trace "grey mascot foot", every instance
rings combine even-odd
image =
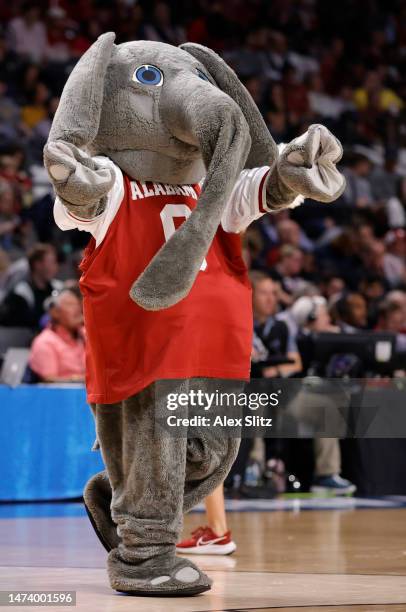
[[[212,582],[209,577],[199,570],[191,561],[175,557],[169,562],[163,562],[160,567],[151,569],[150,563],[133,565],[125,562],[118,556],[118,547],[120,543],[120,539],[117,533],[117,528],[111,517],[110,505],[111,501],[111,489],[106,470],[93,475],[86,485],[83,494],[85,507],[91,523],[101,543],[109,554],[108,563],[108,571],[112,588],[118,591],[140,596],[192,596],[210,590]]]
[[[149,559],[144,562],[133,564],[127,562],[120,557],[118,549],[110,551],[108,558],[108,573],[111,587],[117,591],[137,596],[173,597],[197,595],[211,589],[212,580],[188,559],[182,559],[175,556],[163,560],[155,559]]]
[[[111,486],[105,470],[96,474],[90,478],[85,487],[83,494],[85,508],[91,523],[100,541],[108,553],[112,549],[119,547],[120,540],[117,532],[117,528],[111,517],[110,505],[112,497]]]

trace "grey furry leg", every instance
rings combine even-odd
[[[237,456],[240,443],[240,439],[227,439],[223,455],[224,459],[214,470],[210,471],[202,478],[203,471],[196,465],[196,461],[201,455],[201,443],[199,439],[192,439],[187,442],[187,456],[183,512],[186,513],[202,501],[225,480]],[[84,491],[84,500],[86,509],[93,527],[102,544],[108,552],[119,545],[120,541],[115,524],[111,516],[110,506],[112,497],[111,487],[105,470],[94,475],[88,482]],[[209,447],[205,446],[208,453]]]
[[[196,466],[196,460],[201,454],[200,443],[199,439],[188,440],[184,501],[182,507],[185,514],[202,501],[224,481],[230,470],[237,456],[240,443],[240,439],[234,439],[226,440],[227,445],[223,452],[224,459],[216,468],[203,478],[201,468]],[[108,552],[119,546],[120,540],[116,526],[111,516],[110,508],[112,496],[111,486],[106,471],[102,471],[91,477],[84,489],[84,500],[87,513],[94,529],[103,546]]]
[[[149,594],[158,596],[173,595],[191,595],[210,589],[211,580],[187,559],[177,559],[175,546],[181,533],[183,518],[183,491],[185,479],[186,449],[186,439],[163,436],[154,431],[154,389],[152,385],[146,389],[118,405],[96,405],[96,430],[112,490],[111,513],[120,541],[109,553],[107,565],[110,582],[113,589],[139,595]]]
[[[224,481],[237,455],[240,442],[238,438],[227,438],[220,429],[215,436],[213,430],[209,435],[203,430],[193,430],[190,438],[172,438],[167,435],[161,438],[154,429],[154,403],[159,401],[151,388],[121,404],[97,407],[97,434],[103,438],[102,453],[115,490],[113,501],[109,478],[106,472],[101,472],[93,476],[86,486],[84,494],[85,504],[94,529],[107,551],[112,551],[109,557],[109,571],[113,588],[122,590],[141,590],[138,580],[141,574],[150,576],[152,568],[167,572],[157,577],[171,576],[167,566],[179,569],[174,546],[180,534],[182,519],[180,510],[183,496],[183,512],[187,512],[200,502]],[[170,518],[160,513],[158,518],[152,511],[149,525],[145,518],[156,503],[153,498],[146,498],[147,493],[141,489],[154,481],[154,473],[150,471],[152,464],[159,474],[167,473],[167,466],[172,465],[169,475],[156,484],[159,488],[155,499],[172,499],[175,505],[170,506]],[[182,382],[182,392],[191,389],[212,390],[217,381],[202,379]],[[160,588],[168,592],[179,587],[179,583],[166,580]],[[130,471],[145,465],[144,479]],[[128,450],[122,455],[121,431],[123,431]],[[209,585],[207,577],[201,576],[203,583],[196,586]],[[122,477],[126,467],[120,463],[122,459],[126,462],[128,472]],[[149,457],[155,448],[154,461]],[[124,492],[123,485],[127,482],[128,490]],[[141,411],[139,417],[134,416],[137,411]],[[112,450],[108,453],[109,444]]]
[[[111,487],[106,470],[104,470],[92,476],[86,484],[83,494],[85,508],[91,523],[101,543],[108,552],[119,545],[120,541],[117,531],[117,527],[112,519],[110,507],[111,503],[112,495]]]
[[[90,521],[101,543],[108,552],[119,545],[120,539],[117,533],[116,526],[111,517],[111,513],[110,509],[112,494],[111,487],[106,469],[93,475],[85,485],[83,493],[84,505]],[[97,437],[91,449],[95,451],[101,449]],[[96,404],[89,404],[91,410],[96,423]]]
[[[237,437],[229,437],[229,433],[222,428],[208,428],[195,429],[189,432],[187,443],[186,468],[184,496],[184,513],[189,511],[217,488],[226,478],[237,456],[241,439]],[[223,380],[203,378],[196,378],[188,380],[189,390],[201,391],[210,394],[217,390],[226,391],[230,394],[234,393],[238,395],[243,389],[244,385],[241,381],[227,381],[227,385]],[[234,406],[229,414],[238,417],[241,409]],[[235,431],[233,435],[237,436],[239,432]],[[194,432],[197,437],[191,437]]]
[[[188,440],[188,444],[185,485],[184,502],[183,509],[185,514],[189,511],[217,488],[226,478],[237,456],[241,440],[238,438],[224,438],[216,439],[211,437],[205,440],[199,439],[194,439]],[[202,450],[209,460],[207,461],[201,458],[202,454]]]

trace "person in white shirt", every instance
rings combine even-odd
[[[27,1],[22,8],[22,16],[15,18],[10,21],[7,33],[8,42],[11,49],[15,51],[18,55],[24,56],[30,60],[39,62],[46,56],[47,42],[47,38],[45,25],[41,20],[40,8]]]

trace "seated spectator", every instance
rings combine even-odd
[[[300,76],[297,71],[293,66],[288,64],[284,68],[282,81],[288,113],[291,122],[295,123],[305,119],[309,116],[309,108],[308,93],[306,88],[300,80]]]
[[[368,247],[376,238],[374,227],[371,223],[366,221],[364,221],[355,223],[351,229],[353,240],[357,239],[358,245],[358,251]]]
[[[81,301],[75,292],[65,289],[54,298],[49,298],[46,305],[50,318],[49,326],[40,333],[33,341],[29,362],[31,370],[44,382],[67,382],[84,381],[85,375],[85,348],[83,332],[83,319]]]
[[[269,31],[269,36],[267,43],[266,53],[269,66],[267,74],[272,80],[278,81],[282,81],[284,70],[289,67],[289,54],[287,37],[281,32],[276,30]]]
[[[397,165],[397,152],[388,152],[385,158],[385,163],[383,167],[375,166],[370,176],[370,182],[374,199],[384,207],[389,227],[394,228],[406,227],[406,214],[401,199],[401,194],[403,181],[397,173],[396,169]]]
[[[44,313],[44,302],[54,291],[62,289],[62,283],[55,278],[58,271],[58,265],[55,248],[51,245],[45,244],[37,244],[28,255],[28,259],[30,272],[28,278],[19,282],[15,286],[6,296],[0,307],[0,325],[38,328],[40,320]]]
[[[300,275],[303,267],[303,254],[302,250],[292,245],[286,244],[281,247],[279,254],[279,260],[270,273],[273,279],[280,283],[283,293],[281,296],[281,300],[284,305],[290,305],[292,302],[292,294],[300,290],[303,284],[303,279]]]
[[[405,258],[406,254],[406,230],[399,228],[398,229],[390,231],[386,234],[385,238],[385,242],[386,248],[388,253],[398,258],[403,262]]]
[[[266,109],[266,105],[264,105],[263,95],[264,87],[262,79],[256,75],[252,75],[244,80],[244,84],[251,96],[261,112],[264,113]]]
[[[72,35],[72,28],[69,28],[69,21],[66,16],[66,12],[62,7],[55,3],[55,5],[50,7],[47,13],[47,42],[46,55],[48,61],[62,66],[70,60],[71,52],[70,46]]]
[[[0,248],[0,305],[4,298],[17,283],[27,277],[29,267],[26,257],[22,257],[11,263],[8,253]]]
[[[339,326],[333,324],[327,306],[327,302],[324,297],[315,295],[316,296],[301,296],[288,311],[296,330],[295,337],[303,365],[303,375],[309,375],[324,376],[330,365],[330,362],[326,363],[318,361],[315,354],[315,344],[314,342],[315,334],[322,332],[333,333],[338,333],[341,331]]]
[[[387,252],[384,242],[379,240],[373,240],[370,244],[361,251],[360,255],[366,270],[370,271],[380,276],[392,287],[396,287],[402,282],[406,281],[404,262],[402,258]]]
[[[326,332],[335,333],[339,332],[339,328],[332,325],[326,301],[322,296],[303,296],[297,300],[290,310],[292,317],[298,328],[297,341],[303,365],[303,374],[312,373],[313,349],[312,335],[316,332]],[[355,485],[340,476],[341,468],[341,452],[338,438],[316,437],[313,443],[314,447],[315,469],[312,487],[313,493],[332,493],[336,495],[345,495],[355,492]],[[330,401],[330,397],[303,387],[289,408],[299,421],[305,423],[313,423],[325,417],[324,411],[333,418],[336,411],[335,403]]]
[[[342,332],[347,333],[353,333],[365,329],[367,325],[367,306],[365,298],[359,293],[353,292],[349,292],[337,300],[333,305],[331,311],[334,320]]]
[[[24,65],[24,70],[20,72],[15,93],[15,97],[19,105],[23,106],[30,101],[35,93],[36,86],[40,81],[42,74],[39,64],[29,63]]]
[[[365,110],[372,101],[376,99],[379,111],[388,111],[395,114],[403,108],[404,104],[401,98],[391,89],[383,85],[381,75],[376,71],[370,71],[367,75],[365,80],[363,86],[355,90],[354,95],[354,102],[359,110]]]
[[[374,201],[371,185],[368,179],[371,171],[372,165],[369,159],[365,156],[361,154],[353,154],[352,157],[348,156],[345,165],[343,172],[346,178],[346,188],[342,197],[345,203],[350,206],[361,208],[373,205]]]
[[[254,270],[250,272],[250,278],[253,290],[254,329],[252,355],[251,372],[252,378],[262,378],[287,377],[300,372],[302,367],[300,357],[293,337],[286,322],[278,319],[278,288],[275,282],[264,272]],[[251,445],[246,439],[241,446],[239,455],[236,462],[238,469],[233,469],[230,475],[240,474],[243,483],[245,470]],[[282,454],[283,441],[265,438],[265,459],[268,463]]]
[[[34,128],[42,121],[46,118],[48,112],[47,107],[49,97],[49,93],[48,89],[44,83],[38,82],[36,85],[34,93],[28,103],[22,107],[21,119],[27,130],[30,130]]]
[[[310,351],[311,346],[307,341],[310,335],[316,332],[338,332],[339,328],[333,325],[328,311],[326,298],[320,296],[301,296],[293,305],[289,311],[297,330],[296,338],[302,361],[304,374],[308,373],[312,360],[312,355]]]
[[[381,301],[383,298],[387,289],[387,284],[381,276],[371,272],[364,275],[358,284],[358,290],[363,296],[367,302],[368,316],[368,328],[374,328],[377,321],[378,311]]]
[[[16,215],[14,203],[14,195],[13,190],[9,183],[3,179],[0,179],[0,248],[7,252],[11,258],[16,248],[15,231],[19,228],[21,221],[18,215]]]
[[[260,26],[247,32],[245,39],[240,47],[225,52],[224,56],[227,62],[231,64],[243,80],[255,74],[261,74],[265,78],[273,77],[277,76],[268,53],[269,45],[269,34],[268,29]],[[210,33],[208,33],[206,42],[202,42],[202,44],[210,46],[209,39]],[[188,35],[196,33],[189,28]],[[191,38],[199,42],[198,38]],[[214,16],[218,19],[218,14]],[[210,25],[206,21],[206,25]]]
[[[23,57],[36,61],[40,61],[45,57],[47,45],[46,30],[44,23],[40,19],[41,15],[40,8],[33,3],[29,2],[25,2],[21,9],[21,16],[17,16],[10,21],[7,33],[8,42],[11,49]]]
[[[343,112],[354,109],[354,105],[347,101],[341,96],[331,96],[326,93],[322,77],[319,73],[314,73],[309,75],[307,79],[308,93],[308,98],[311,111],[317,116],[324,118],[329,118],[338,119]]]
[[[281,143],[290,141],[289,130],[286,117],[284,113],[279,111],[269,111],[266,115],[267,126],[274,139],[276,143]]]
[[[302,367],[301,360],[294,339],[291,335],[287,325],[283,320],[278,320],[277,313],[278,306],[277,297],[277,286],[269,276],[259,271],[254,271],[250,274],[253,290],[253,301],[254,321],[253,376],[264,377],[290,376],[301,371]],[[283,363],[289,360],[291,363]]]
[[[397,335],[397,349],[402,352],[406,351],[405,315],[404,308],[401,304],[391,301],[384,300],[380,305],[378,313],[378,322],[376,328],[377,331],[384,331],[394,333]]]
[[[276,228],[278,236],[278,241],[280,245],[289,245],[311,252],[314,248],[312,242],[301,229],[298,223],[291,219],[284,219],[278,220],[277,218],[276,224]]]
[[[172,22],[171,8],[164,2],[159,2],[155,5],[152,22],[145,26],[145,32],[148,39],[172,44],[177,46],[186,41],[184,29]]]
[[[32,183],[31,179],[24,169],[25,151],[21,144],[17,143],[2,143],[0,150],[0,177],[8,182],[13,191],[15,212],[19,212],[24,207],[28,207],[32,201]]]
[[[321,232],[316,242],[317,249],[319,250],[329,245],[330,243],[341,235],[343,231],[342,227],[336,224],[335,220],[331,217],[327,217],[323,220],[321,228]]]
[[[8,272],[10,266],[10,262],[9,258],[7,254],[4,250],[0,248],[0,303],[3,298],[5,293],[5,287],[7,282]]]
[[[43,148],[47,140],[51,124],[55,113],[59,103],[59,98],[54,97],[49,99],[46,109],[46,116],[35,125],[31,131],[27,143],[28,154],[32,163],[37,167],[39,166],[43,169]],[[33,189],[35,189],[35,171],[33,171],[33,166],[31,166],[30,170],[33,175]],[[34,194],[34,201],[35,199],[35,192]]]
[[[8,84],[0,80],[0,135],[7,140],[15,140],[20,136],[21,132],[20,126],[21,120],[21,109],[9,94],[8,88]]]
[[[344,282],[342,278],[338,276],[332,275],[324,280],[322,284],[323,289],[322,293],[326,298],[327,300],[343,293],[346,287]]]
[[[147,36],[145,29],[144,9],[138,2],[129,7],[129,12],[126,20],[122,23],[121,38],[124,43],[125,42],[136,40],[145,40]],[[74,48],[79,57],[82,53],[81,48],[77,48],[83,38],[83,34],[76,37]]]
[[[386,296],[385,301],[389,304],[394,304],[398,305],[401,309],[403,314],[402,316],[403,320],[402,333],[406,333],[406,290],[391,290]]]

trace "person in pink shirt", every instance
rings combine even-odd
[[[45,329],[34,339],[31,349],[29,364],[34,373],[38,375],[42,382],[71,382],[84,381],[85,375],[85,347],[83,331],[83,318],[81,300],[72,290],[66,289],[51,299],[48,309],[50,320],[49,326]]]

